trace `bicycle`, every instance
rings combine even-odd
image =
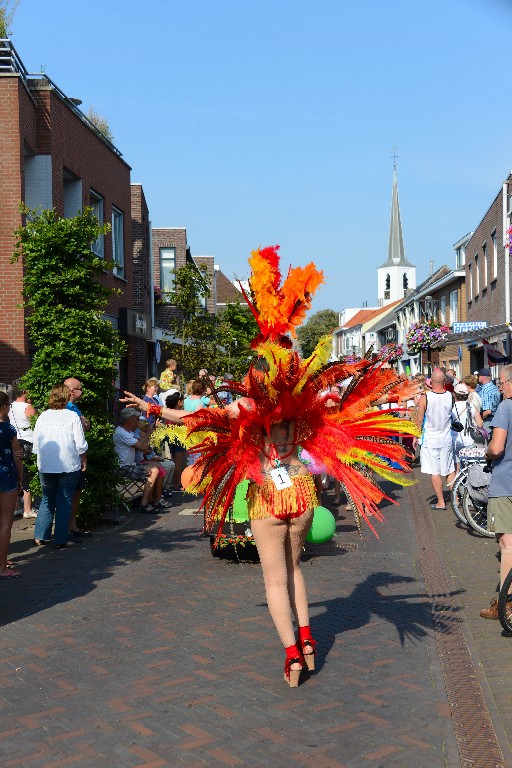
[[[490,464],[486,460],[476,462],[472,462],[473,466],[478,465],[482,467],[482,471],[476,472],[476,478],[471,478],[471,474],[475,474],[468,467],[468,477],[462,499],[462,504],[463,512],[471,528],[481,536],[490,538],[494,537],[494,532],[487,530],[487,502],[488,498],[487,491],[490,477],[483,477],[491,472]]]
[[[458,521],[468,528],[469,523],[463,509],[463,497],[467,484],[467,479],[470,466],[474,463],[483,463],[483,455],[471,456],[465,456],[461,453],[460,457],[461,465],[459,470],[452,484],[450,499],[453,511]]]

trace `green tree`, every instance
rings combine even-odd
[[[216,330],[218,321],[216,316],[208,313],[205,307],[206,299],[211,295],[205,274],[190,263],[181,268],[174,270],[174,290],[165,294],[167,301],[177,309],[169,319],[169,329],[171,334],[180,341],[168,344],[171,356],[177,360],[179,369],[186,379],[194,378],[200,368],[205,367],[209,369],[214,367],[218,357]]]
[[[9,38],[12,30],[12,25],[17,8],[19,4],[20,0],[0,0],[0,39],[5,39]]]
[[[223,351],[217,365],[217,371],[228,371],[232,373],[235,379],[239,380],[247,371],[254,354],[250,346],[252,339],[257,336],[259,329],[252,313],[239,302],[227,304],[225,308],[219,313],[218,335],[219,349]]]
[[[110,230],[109,225],[100,225],[88,209],[73,218],[61,218],[54,210],[34,211],[21,206],[27,222],[15,232],[17,240],[13,261],[23,258],[24,267],[23,294],[27,317],[28,334],[36,349],[31,367],[22,379],[37,409],[44,409],[50,387],[68,377],[77,377],[82,381],[84,389],[80,407],[91,421],[91,428],[86,437],[89,444],[88,485],[81,497],[80,520],[88,525],[99,520],[105,508],[116,502],[117,460],[112,441],[112,428],[107,405],[112,397],[116,366],[125,348],[116,330],[102,316],[109,297],[114,291],[100,284],[97,278],[111,265],[94,255],[91,246],[96,239]]]
[[[304,325],[298,328],[297,333],[303,357],[309,357],[312,353],[316,345],[321,337],[333,331],[338,325],[338,314],[332,310],[322,310],[312,315]]]

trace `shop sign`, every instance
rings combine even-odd
[[[453,322],[452,333],[464,333],[477,331],[488,327],[488,321],[469,321],[465,322]]]

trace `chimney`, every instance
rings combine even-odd
[[[430,260],[429,265],[430,265],[429,270],[429,275],[432,276],[434,271],[434,261],[432,260]]]

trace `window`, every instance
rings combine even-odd
[[[167,300],[165,294],[174,291],[174,285],[175,253],[175,248],[160,248],[160,288],[164,296],[164,300]]]
[[[480,291],[480,277],[479,260],[479,256],[477,253],[475,256],[475,295],[478,295]]]
[[[488,275],[487,252],[487,245],[485,242],[482,247],[483,274],[483,280],[482,284],[484,288],[487,285],[488,279]]]
[[[390,275],[388,274],[386,274],[385,283],[385,290],[388,291],[390,290]]]
[[[494,230],[491,235],[492,240],[493,256],[493,268],[492,273],[493,279],[497,277],[497,272],[498,268],[497,264],[498,260],[498,252],[497,243],[496,230]]]
[[[405,292],[408,288],[408,278],[407,273],[404,273],[403,276],[403,288]]]
[[[469,300],[471,301],[473,298],[473,284],[472,265],[470,264],[468,265],[469,275]]]
[[[450,293],[450,323],[451,325],[458,320],[458,292],[459,291],[455,290]]]
[[[101,226],[104,222],[103,214],[104,204],[103,197],[92,190],[90,190],[90,206],[92,210],[92,214],[98,221]],[[94,242],[92,245],[92,250],[94,254],[101,258],[104,258],[104,237],[102,233]]]
[[[124,216],[122,212],[113,206],[112,209],[112,254],[114,265],[114,274],[119,277],[124,277],[125,267],[123,230]]]
[[[446,307],[447,303],[446,299],[446,295],[441,296],[440,305],[440,319],[443,324],[446,322]]]
[[[82,210],[82,180],[77,177],[65,168],[63,170],[63,193],[64,215],[65,218],[72,218],[79,212]]]
[[[457,269],[461,269],[465,264],[465,250],[463,246],[462,246],[456,249],[456,267]]]

